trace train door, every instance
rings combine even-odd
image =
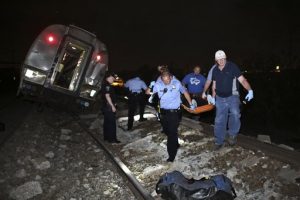
[[[59,56],[58,61],[53,71],[51,79],[51,85],[55,87],[61,88],[68,91],[73,92],[77,91],[80,81],[80,77],[81,77],[90,56],[91,51],[92,47],[86,44],[72,38],[67,37],[64,43],[63,48]]]

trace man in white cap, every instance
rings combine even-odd
[[[228,143],[232,146],[236,144],[236,138],[240,128],[240,99],[238,90],[239,86],[238,81],[248,92],[244,100],[250,101],[253,97],[253,91],[250,85],[240,70],[237,65],[232,62],[226,60],[226,55],[224,51],[218,50],[215,54],[216,67],[212,70],[212,79],[213,83],[212,88],[214,96],[212,103],[216,105],[216,113],[214,130],[215,140],[215,149],[217,150],[223,147],[225,138],[227,133],[229,134]],[[228,125],[228,131],[227,128],[227,123]]]

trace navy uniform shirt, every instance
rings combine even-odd
[[[181,93],[182,93],[186,92],[186,88],[182,86],[181,82],[178,80],[173,76],[170,83],[171,84],[165,85],[161,79],[156,82],[154,86],[153,91],[154,93],[158,93],[158,95],[160,99],[160,107],[163,109],[177,109],[180,107],[181,101]]]
[[[238,88],[239,84],[237,79],[243,74],[241,72],[237,65],[231,62],[227,61],[223,69],[224,70],[221,70],[217,67],[214,68],[212,77],[213,81],[216,81],[216,94],[220,97],[228,97],[234,95],[239,95]]]
[[[109,108],[111,107],[107,101],[106,97],[104,96],[107,94],[109,94],[111,98],[113,104],[115,105],[116,103],[116,97],[114,89],[106,80],[105,82],[102,86],[101,93],[102,93],[103,107]]]
[[[138,77],[131,79],[127,81],[126,80],[125,87],[129,89],[130,92],[135,93],[141,93],[143,88],[144,91],[145,89],[146,91],[147,87],[144,81],[143,81]]]

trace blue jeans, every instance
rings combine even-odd
[[[231,95],[233,96],[223,98],[218,96],[216,96],[216,113],[214,130],[215,140],[215,144],[219,145],[223,145],[227,131],[227,124],[228,126],[228,132],[229,136],[236,137],[239,131],[241,125],[240,118],[241,114],[240,113],[240,100],[238,95]]]

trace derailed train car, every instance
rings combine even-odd
[[[105,73],[108,67],[108,53],[105,45],[97,39],[96,35],[73,25],[68,26],[62,25],[50,25],[42,31],[33,43],[28,52],[22,67],[18,92],[19,95],[41,102],[56,102],[62,105],[67,105],[71,107],[80,107],[89,108],[95,101],[97,95],[101,88],[101,84]]]

